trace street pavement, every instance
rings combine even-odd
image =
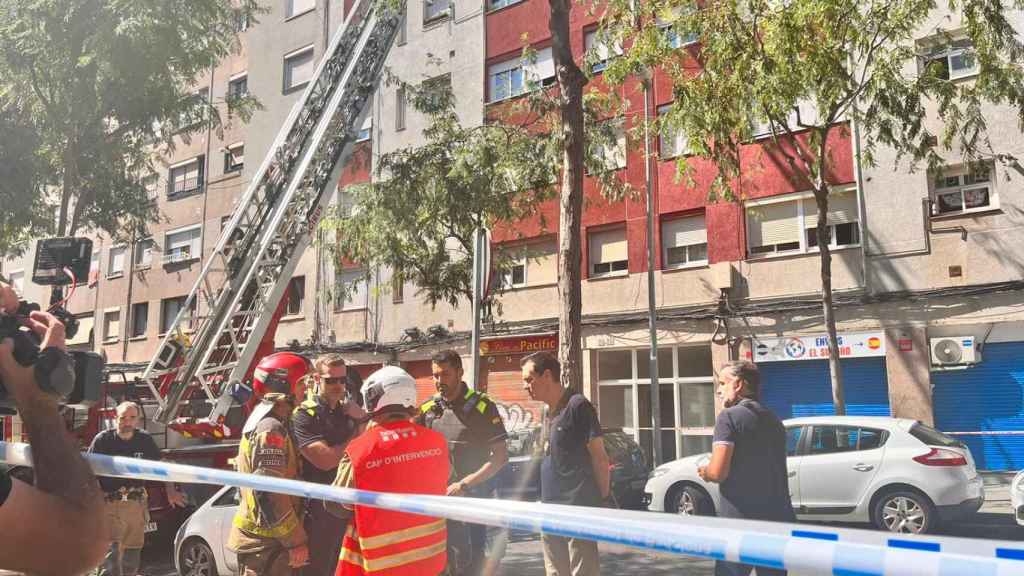
[[[986,502],[978,514],[967,520],[943,527],[938,534],[950,536],[1024,541],[1024,527],[1018,527],[1013,519],[1009,495],[1009,485],[1012,475],[1006,474],[985,474]],[[669,554],[653,553],[627,547],[601,544],[601,565],[603,574],[641,574],[645,576],[712,576],[714,562]],[[510,536],[498,575],[504,576],[544,576],[544,569],[542,549],[539,538],[534,534],[516,532]],[[175,576],[173,566],[166,558],[170,555],[165,553],[162,558],[154,558],[144,569],[145,576]],[[864,528],[855,524],[848,527]]]

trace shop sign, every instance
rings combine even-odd
[[[548,334],[484,340],[480,342],[480,356],[489,356],[519,354],[527,354],[542,351],[557,351],[558,341],[557,334]]]
[[[826,336],[795,336],[791,337],[756,339],[753,344],[753,361],[758,362],[809,360],[825,359],[829,357],[828,340]],[[881,331],[872,333],[842,334],[838,336],[840,358],[885,357],[885,336]]]

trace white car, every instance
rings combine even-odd
[[[816,521],[869,522],[881,529],[905,533],[923,533],[933,530],[939,523],[976,512],[984,502],[983,480],[977,472],[969,450],[960,442],[914,420],[887,417],[821,416],[786,420],[789,486],[794,509],[799,519]],[[653,471],[644,491],[649,510],[712,516],[718,508],[719,493],[717,484],[703,482],[697,474],[697,467],[707,462],[709,454],[685,457],[662,465]]]
[[[1010,498],[1016,521],[1018,524],[1024,526],[1024,469],[1016,474],[1011,483],[1010,490]]]
[[[225,486],[219,490],[190,516],[180,528],[176,536],[174,546],[174,559],[177,572],[180,576],[213,576],[237,574],[237,557],[224,545],[227,541],[238,503],[238,491],[236,487]]]

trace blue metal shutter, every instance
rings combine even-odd
[[[834,414],[828,362],[824,360],[813,361],[765,362],[758,364],[762,380],[762,401],[782,419],[794,417],[826,415]],[[890,416],[890,412],[885,358],[841,359],[848,415]]]
[[[933,402],[936,427],[943,432],[991,432],[1024,431],[1024,342],[992,343],[983,346],[981,363],[966,369],[938,371],[932,372]],[[968,445],[979,469],[992,470],[1018,470],[1024,467],[1024,435],[954,435]]]

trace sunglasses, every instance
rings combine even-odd
[[[327,384],[344,384],[346,379],[345,377],[321,377],[321,381]]]

